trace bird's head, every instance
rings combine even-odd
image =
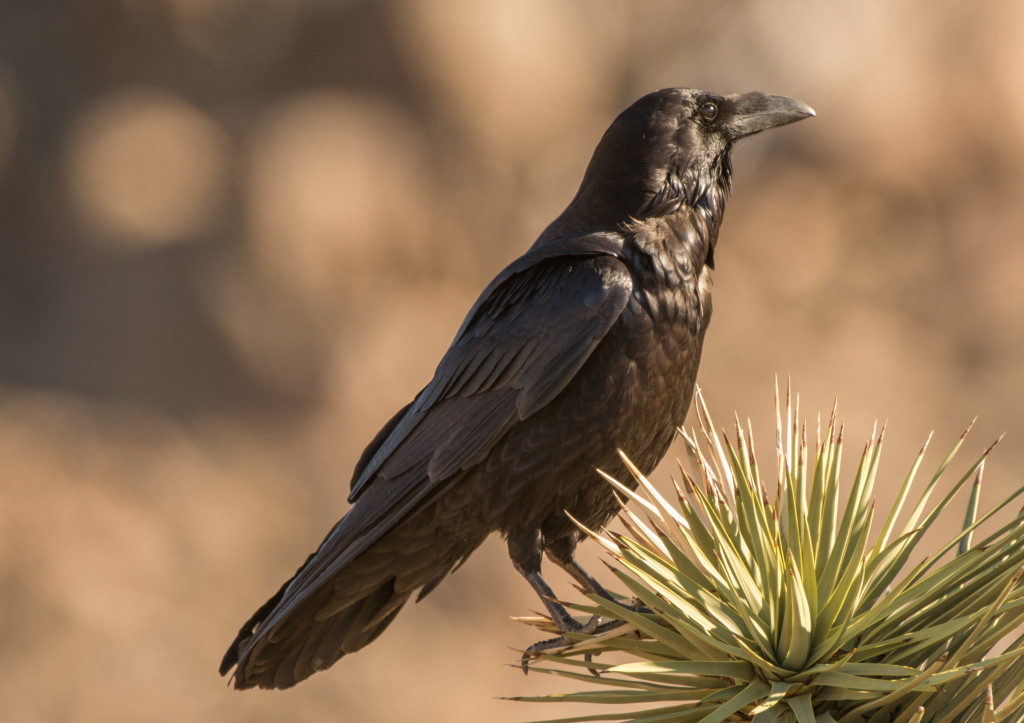
[[[608,128],[595,150],[576,197],[556,224],[568,228],[585,219],[591,230],[595,224],[611,230],[628,219],[670,208],[673,203],[699,204],[707,193],[716,186],[727,194],[731,175],[729,152],[735,141],[758,132],[797,121],[815,114],[805,103],[788,97],[755,92],[725,96],[699,90],[670,88],[648,94],[623,111]]]

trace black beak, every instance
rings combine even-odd
[[[759,92],[752,92],[727,97],[733,103],[733,115],[725,124],[730,140],[734,140],[776,127],[791,123],[815,115],[814,110],[801,101],[783,96],[766,94]]]

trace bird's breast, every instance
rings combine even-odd
[[[697,334],[709,322],[711,309],[711,269],[708,262],[715,230],[703,215],[692,211],[682,211],[676,214],[637,221],[630,226],[628,240],[623,249],[623,259],[632,272],[634,287],[634,295],[654,324],[668,325],[663,331],[671,332],[672,327],[682,324],[690,334]]]

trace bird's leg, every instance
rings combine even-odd
[[[552,620],[561,632],[582,630],[583,626],[579,624],[557,600],[555,594],[541,574],[542,553],[544,548],[540,529],[517,531],[508,535],[508,546],[510,557],[516,570],[526,579],[538,595]]]
[[[621,604],[593,576],[580,565],[575,556],[577,541],[574,536],[543,540],[539,546],[553,562],[570,574],[585,591],[603,597],[608,600]],[[563,635],[552,639],[541,641],[528,648],[521,661],[522,669],[527,672],[530,658],[547,650],[567,646],[572,642]],[[620,620],[612,620],[602,625],[598,625],[599,617],[595,615],[587,625],[582,626],[570,617],[573,626],[564,627],[559,622],[559,628],[563,633],[569,630],[576,632],[600,633],[616,628],[624,623]],[[637,612],[650,612],[648,608],[636,600],[629,608]],[[539,582],[551,593],[542,577]],[[543,600],[545,594],[535,586]],[[592,667],[591,672],[596,676],[600,674]],[[584,658],[588,663],[591,659],[588,653]],[[563,607],[559,605],[560,609],[565,612]]]
[[[635,612],[650,612],[650,610],[638,600],[628,605],[617,599],[587,571],[580,565],[575,556],[577,541],[574,537],[564,537],[553,540],[545,540],[545,552],[549,558],[573,577],[585,591],[601,596],[608,600],[624,606]],[[613,627],[621,623],[613,622],[600,626],[599,631]]]
[[[538,642],[528,648],[522,656],[521,667],[526,674],[530,659],[546,650],[563,647],[573,642],[564,636],[565,632],[589,632],[594,630],[599,619],[596,615],[585,625],[579,624],[555,598],[554,593],[541,574],[540,570],[545,544],[540,530],[535,529],[508,535],[509,552],[515,568],[524,576],[540,597],[551,618],[563,635],[555,638]],[[567,548],[560,539],[556,541],[555,550],[548,552],[550,558],[568,571],[585,589],[612,599],[608,592],[588,573],[578,563],[574,557],[575,540],[570,539]]]
[[[577,541],[574,536],[567,536],[550,540],[546,540],[544,549],[549,559],[568,573],[587,592],[598,595],[612,601],[616,600],[591,574],[580,565],[575,556]]]

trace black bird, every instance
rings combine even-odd
[[[378,637],[412,595],[426,596],[495,530],[505,537],[514,567],[529,581],[562,631],[576,626],[540,573],[543,552],[586,589],[607,596],[602,586],[575,561],[575,548],[582,535],[565,513],[597,529],[617,511],[617,501],[596,468],[625,480],[630,479],[616,451],[621,449],[643,473],[649,473],[663,457],[690,404],[711,306],[711,274],[717,237],[731,183],[730,149],[739,138],[814,115],[813,109],[795,99],[756,92],[729,96],[672,87],[641,98],[617,117],[599,142],[573,201],[527,251],[492,280],[470,311],[428,385],[375,436],[356,465],[349,500],[354,504],[292,578],[244,624],[221,663],[221,675],[235,666],[235,687],[288,688]]]

